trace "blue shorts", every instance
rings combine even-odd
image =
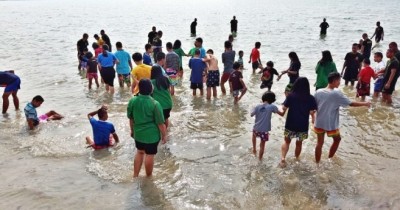
[[[6,93],[11,92],[15,92],[19,90],[20,88],[21,81],[20,78],[17,78],[14,82],[6,86],[5,90],[3,91]]]
[[[374,92],[381,92],[383,87],[383,78],[379,78],[381,79],[377,79],[375,82],[374,88]]]

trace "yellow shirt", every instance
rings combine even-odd
[[[151,75],[151,69],[152,67],[148,65],[144,64],[140,64],[133,68],[131,72],[132,78],[135,82],[135,80],[139,81],[142,79],[150,79]],[[134,93],[135,95],[139,92],[138,83],[136,83],[134,89]]]
[[[104,43],[103,39],[101,37],[97,40],[97,44],[101,47]]]

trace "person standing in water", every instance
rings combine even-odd
[[[375,36],[375,40],[377,44],[378,43],[382,40],[383,42],[384,35],[384,31],[383,27],[380,26],[380,22],[378,21],[376,24],[377,27],[376,28],[374,33],[370,39],[373,39]]]
[[[152,32],[151,30],[148,34],[148,44],[152,44],[154,39],[155,38],[157,34],[156,28],[154,25],[152,28]]]
[[[211,89],[213,93],[213,97],[216,98],[217,96],[217,86],[219,86],[220,80],[219,78],[220,76],[218,65],[218,61],[216,57],[215,58],[214,53],[212,49],[208,49],[206,57],[202,60],[207,63],[208,69],[208,71],[206,84],[207,88],[207,100],[210,100],[211,98]]]
[[[314,85],[316,89],[316,90],[324,88],[328,85],[328,75],[333,72],[337,72],[337,69],[332,57],[330,51],[326,50],[327,51],[322,51],[322,57],[320,61],[318,63],[315,69],[317,76],[316,81]]]
[[[369,59],[371,54],[372,42],[368,37],[368,36],[365,32],[362,36],[363,40],[362,44],[361,51],[363,55],[363,59],[367,58]]]
[[[192,37],[195,37],[196,35],[197,20],[197,18],[195,18],[193,22],[192,22],[190,26],[191,34]]]
[[[231,32],[233,36],[234,34],[234,37],[237,33],[237,27],[238,21],[236,20],[236,16],[233,16],[233,18],[230,22],[231,28]]]
[[[326,18],[324,18],[322,23],[320,24],[321,32],[320,30],[320,35],[326,35],[327,33],[327,29],[329,28],[329,24],[326,22]]]
[[[4,114],[7,112],[9,105],[9,97],[11,94],[13,98],[13,102],[16,110],[19,110],[19,99],[17,95],[17,93],[20,88],[21,81],[19,77],[13,73],[9,71],[0,71],[0,85],[5,86],[5,88],[4,92],[2,96],[3,102],[2,110],[2,114]]]
[[[345,62],[344,62],[341,74],[342,75],[344,80],[345,80],[345,85],[347,86],[349,82],[351,82],[351,86],[354,86],[354,83],[357,79],[358,74],[360,69],[361,69],[362,55],[357,51],[358,49],[358,45],[359,44],[355,43],[352,46],[352,51],[346,54],[345,58]]]
[[[112,52],[112,45],[109,37],[106,33],[105,35],[105,31],[103,30],[100,31],[101,37],[101,38],[105,43],[106,44],[109,46],[109,52]]]
[[[87,47],[89,44],[87,40],[88,40],[88,34],[86,33],[84,33],[82,38],[77,42],[77,53],[78,51],[77,55],[79,64],[78,65],[78,70],[82,69],[81,68],[81,64],[82,58],[84,54],[83,50],[87,49]]]

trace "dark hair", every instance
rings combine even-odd
[[[228,41],[226,41],[225,40],[224,47],[228,49],[232,48],[232,43]]]
[[[293,52],[293,51],[288,54],[288,55],[291,60],[291,61],[296,62],[300,62],[297,54],[295,53],[297,52]]]
[[[153,66],[152,65],[151,72],[151,77],[152,81],[154,78],[156,85],[156,87],[159,89],[166,89],[168,90],[170,86],[170,82],[168,78],[165,76],[163,74],[161,67],[157,65]]]
[[[43,102],[44,102],[44,100],[42,96],[38,95],[36,96],[32,99],[32,101]]]
[[[88,48],[85,47],[83,50],[83,52],[88,52]]]
[[[268,61],[266,64],[267,66],[273,68],[274,67],[274,63],[272,61]]]
[[[389,43],[389,46],[393,46],[393,47],[397,48],[398,46],[396,42],[393,42]]]
[[[93,42],[92,47],[94,49],[98,49],[99,47],[99,45],[95,42]]]
[[[123,47],[121,42],[116,42],[116,48],[122,48]]]
[[[177,49],[181,48],[181,41],[179,40],[175,40],[174,44],[173,45],[173,49]]]
[[[167,42],[166,45],[167,50],[168,49],[172,49],[172,43],[171,42]]]
[[[241,49],[238,53],[240,53],[238,54],[244,53]]]
[[[340,80],[341,79],[341,75],[337,72],[331,72],[328,76],[328,83],[330,84],[337,80]]]
[[[99,38],[98,34],[94,34],[94,38]]]
[[[146,52],[149,48],[150,50],[152,46],[151,44],[146,44],[145,47]]]
[[[195,55],[200,55],[200,50],[198,49],[195,50]]]
[[[305,96],[309,96],[310,94],[310,85],[308,79],[305,77],[299,77],[294,83],[292,89],[291,88],[291,93],[300,94],[298,95]]]
[[[208,52],[206,53],[213,54],[214,54],[214,51],[211,49],[210,49],[206,51]]]
[[[156,56],[156,60],[158,61],[162,61],[160,60],[165,59],[166,56],[165,53],[161,52],[158,52]]]
[[[88,38],[90,36],[86,33],[84,33],[83,36],[83,38]]]
[[[330,51],[326,50],[327,51],[322,51],[322,57],[320,61],[319,60],[319,64],[324,65],[330,62],[334,62],[333,61]]]
[[[93,58],[93,54],[91,52],[87,52],[85,55],[85,57],[89,59]]]
[[[233,35],[231,33],[228,37],[228,39],[234,39]]]
[[[151,81],[148,79],[141,79],[139,82],[139,93],[142,95],[150,95],[152,93],[153,89]]]
[[[354,47],[358,47],[360,45],[357,43],[353,43],[352,46]]]
[[[261,43],[260,42],[256,42],[255,44],[255,48],[260,48],[261,47]]]
[[[107,51],[109,50],[109,46],[106,44],[105,44],[102,46],[103,50],[103,54],[102,52],[103,56],[107,57],[108,55]]]
[[[376,21],[378,22],[375,24],[380,25],[380,21]]]
[[[103,119],[103,118],[107,112],[105,109],[101,108],[97,111],[97,114],[99,118],[99,119]]]
[[[100,32],[101,34],[106,32],[102,29]]]
[[[380,52],[375,52],[374,55],[379,56],[377,57],[383,58],[383,54]]]
[[[235,70],[239,69],[241,65],[239,64],[241,63],[235,62],[234,61],[233,68]]]
[[[137,52],[132,55],[132,59],[136,62],[138,62],[142,60],[143,59],[142,54],[141,54]]]
[[[274,93],[270,91],[265,92],[262,96],[262,101],[265,102],[269,102],[267,103],[271,104],[276,101],[276,97]]]
[[[363,60],[363,64],[364,63],[368,65],[372,64],[371,63],[369,58],[364,58]]]
[[[201,37],[197,37],[199,38],[195,38],[197,39],[195,40],[201,44],[203,43],[203,39]]]
[[[157,33],[157,34],[160,38],[163,34],[163,33],[160,29]]]

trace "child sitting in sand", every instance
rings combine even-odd
[[[118,136],[115,131],[114,125],[112,123],[108,122],[107,123],[108,115],[107,110],[108,110],[107,106],[103,105],[100,109],[92,112],[88,114],[88,118],[92,126],[93,132],[93,139],[87,135],[86,139],[86,143],[90,146],[96,150],[101,149],[107,148],[114,145],[119,142],[119,140]],[[93,116],[98,115],[99,120],[96,120]]]
[[[25,114],[28,124],[29,129],[32,130],[41,122],[44,122],[52,120],[59,120],[63,118],[63,116],[54,111],[50,111],[43,115],[37,116],[36,108],[40,107],[44,100],[40,95],[38,95],[34,97],[30,103],[28,103],[24,109]]]

